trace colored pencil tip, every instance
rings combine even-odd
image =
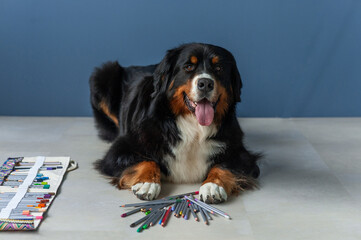
[[[137,232],[141,232],[143,228],[144,227],[139,227],[137,230]]]
[[[128,215],[124,213],[124,214],[121,215],[121,217],[126,217]]]
[[[197,191],[193,194],[196,195],[200,194],[199,193],[199,191]]]

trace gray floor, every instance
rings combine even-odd
[[[119,204],[138,201],[129,191],[118,191],[92,169],[92,162],[102,156],[109,146],[98,139],[91,118],[52,118],[0,117],[0,162],[11,156],[70,156],[79,163],[79,169],[68,174],[63,183],[59,194],[53,203],[38,231],[30,233],[0,233],[1,239],[134,239],[288,239],[361,239],[361,123],[361,118],[283,119],[239,119],[246,134],[246,141],[249,148],[256,151],[263,151],[265,156],[261,162],[260,189],[244,193],[218,206],[231,214],[234,220],[218,218],[212,221],[210,226],[195,222],[172,218],[166,228],[156,227],[139,234],[127,225],[139,217],[135,215],[128,218],[120,218],[121,211]],[[164,184],[162,188],[161,196],[197,190],[199,185]]]

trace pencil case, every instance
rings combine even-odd
[[[66,172],[77,168],[77,163],[68,157],[49,157],[40,156],[36,157],[24,157],[8,158],[0,168],[0,231],[17,231],[36,230],[42,221],[43,215],[48,209],[52,202],[55,198],[60,185]]]

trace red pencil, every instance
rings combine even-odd
[[[169,207],[161,223],[161,227],[162,225],[164,227],[167,221],[167,220],[169,217],[171,209],[171,207]]]

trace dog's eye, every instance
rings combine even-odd
[[[215,71],[219,72],[222,71],[222,67],[219,65],[217,65],[214,67]]]
[[[185,68],[185,71],[189,72],[194,70],[195,69],[195,65],[190,64],[186,64],[188,65],[185,65],[184,70]]]

